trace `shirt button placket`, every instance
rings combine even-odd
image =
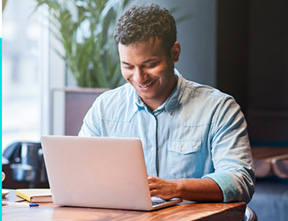
[[[151,163],[151,167],[153,171],[154,176],[156,176],[158,175],[157,162],[157,128],[157,119],[152,113],[151,118],[152,116],[151,125],[151,126],[149,130],[151,141],[150,139],[151,145],[150,149],[151,153],[151,162],[148,163]]]

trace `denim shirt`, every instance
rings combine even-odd
[[[166,179],[199,178],[208,177],[214,180],[222,190],[224,197],[224,202],[239,201],[249,202],[254,192],[254,171],[247,131],[247,125],[239,106],[232,97],[213,88],[185,80],[175,69],[175,73],[178,77],[177,86],[165,103],[152,112],[143,102],[133,87],[128,83],[118,88],[106,92],[99,96],[85,116],[79,136],[124,137],[138,137],[142,142],[144,157],[148,174]]]

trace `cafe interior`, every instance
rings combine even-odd
[[[256,189],[251,202],[247,205],[258,220],[288,220],[288,49],[288,1],[280,0],[178,0],[150,0],[134,1],[130,0],[125,7],[136,3],[147,4],[153,2],[172,11],[177,23],[178,33],[177,37],[182,47],[180,59],[175,66],[186,79],[214,87],[233,96],[240,105],[247,121],[256,177]],[[83,118],[97,96],[103,92],[124,83],[123,79],[119,78],[115,82],[116,75],[112,78],[96,84],[82,83],[80,78],[76,78],[69,63],[77,62],[77,60],[66,61],[61,55],[68,53],[57,36],[57,31],[49,17],[49,10],[44,6],[37,7],[37,0],[7,0],[3,6],[2,25],[3,36],[2,45],[3,56],[2,61],[2,80],[3,84],[2,109],[3,124],[2,129],[2,170],[6,176],[1,187],[7,189],[49,187],[40,141],[41,135],[66,135],[77,136],[82,123]],[[89,30],[84,24],[81,28],[82,33],[76,35],[75,42],[83,40],[83,36],[90,36]],[[117,63],[117,48],[113,47],[108,53],[113,51],[113,58]],[[101,63],[103,58],[95,57]]]

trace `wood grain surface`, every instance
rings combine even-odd
[[[151,212],[120,210],[106,209],[90,208],[68,207],[57,206],[52,203],[40,203],[38,208],[26,208],[11,206],[2,206],[2,219],[5,221],[30,220],[28,221],[39,220],[43,221],[56,220],[118,220],[132,221],[137,220],[174,220],[180,221],[193,220],[242,220],[245,212],[246,204],[241,202],[237,203],[198,203],[186,201],[178,205],[156,211]],[[14,201],[15,197],[15,191],[11,191],[4,200]]]

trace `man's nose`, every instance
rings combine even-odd
[[[134,82],[139,83],[139,84],[143,82],[145,78],[145,75],[143,70],[141,69],[143,68],[136,68],[134,74],[133,73],[133,78]]]

